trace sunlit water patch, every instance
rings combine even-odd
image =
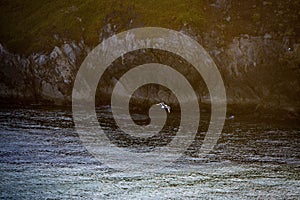
[[[164,170],[160,172],[152,173],[127,172],[117,171],[102,163],[92,156],[85,148],[75,131],[70,110],[43,108],[35,108],[27,109],[13,108],[1,110],[0,119],[1,148],[0,153],[1,181],[0,186],[0,198],[27,199],[59,199],[63,198],[120,199],[128,198],[147,199],[213,198],[218,199],[234,199],[257,198],[280,199],[284,198],[297,199],[300,195],[300,149],[299,145],[300,139],[300,127],[273,123],[259,122],[250,116],[226,121],[223,133],[213,152],[204,159],[199,159],[195,157],[188,157],[182,162],[177,163],[177,167],[183,169],[187,165],[196,165],[195,170]]]

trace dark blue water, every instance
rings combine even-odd
[[[258,119],[253,116],[238,116],[226,122],[222,136],[214,150],[203,162],[197,162],[197,171],[191,171],[151,173],[129,173],[117,171],[108,167],[96,159],[86,150],[74,128],[71,110],[59,108],[34,108],[2,108],[0,112],[0,175],[1,179],[0,186],[0,197],[6,199],[76,199],[80,198],[93,199],[169,199],[204,198],[225,199],[300,199],[300,126],[295,123],[291,123],[286,119],[273,120],[272,116]]]

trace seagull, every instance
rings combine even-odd
[[[230,116],[226,119],[231,120],[235,118],[235,116],[233,115]]]
[[[170,113],[171,107],[164,103],[165,102],[161,102],[155,105],[160,105],[162,109],[166,110],[169,114]]]

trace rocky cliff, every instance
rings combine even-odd
[[[49,37],[56,42],[45,42],[46,48],[38,48],[34,49],[31,45],[29,51],[13,46],[5,34],[1,34],[0,55],[0,98],[3,103],[12,103],[70,104],[72,89],[78,68],[91,49],[104,39],[118,32],[136,27],[151,26],[162,26],[180,31],[192,37],[202,45],[214,60],[222,75],[225,84],[229,104],[250,104],[263,107],[268,107],[284,109],[294,112],[299,111],[300,105],[300,39],[299,13],[300,1],[248,1],[242,2],[231,0],[201,1],[202,25],[194,20],[198,15],[178,17],[181,13],[166,17],[175,19],[168,25],[162,23],[163,19],[147,19],[146,13],[141,14],[133,4],[128,5],[119,1],[110,2],[119,5],[118,10],[112,9],[102,18],[102,24],[97,27],[98,32],[92,35],[98,39],[91,43],[82,32],[82,37],[73,38],[58,34],[49,32]],[[85,14],[79,16],[80,6],[76,5],[68,5],[63,12],[75,13],[74,18],[80,23]],[[5,33],[7,24],[3,24],[0,31]],[[81,24],[81,30],[88,28]],[[193,3],[184,2],[184,6],[188,5]],[[203,92],[204,99],[208,94]],[[147,12],[152,12],[150,7]],[[189,13],[189,8],[184,13]]]

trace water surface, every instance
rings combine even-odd
[[[282,121],[272,120],[272,116],[257,120],[254,116],[238,116],[226,122],[222,136],[214,150],[206,159],[192,163],[198,166],[196,171],[164,171],[156,173],[121,172],[110,168],[96,159],[86,150],[74,128],[70,109],[40,107],[22,108],[15,108],[2,108],[0,112],[0,173],[1,179],[0,188],[0,198],[27,199],[75,199],[79,198],[96,199],[104,198],[109,199],[122,199],[126,198],[151,199],[211,198],[216,199],[296,199],[300,198],[300,126],[295,123],[288,123],[288,120]],[[190,165],[191,163],[181,163],[180,167],[184,169],[184,165]]]

